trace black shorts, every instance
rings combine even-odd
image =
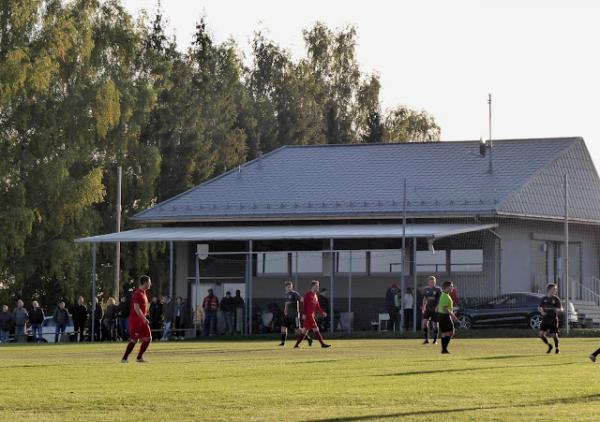
[[[299,327],[298,318],[289,317],[285,316],[283,319],[281,326],[290,329],[298,329]]]
[[[427,309],[423,312],[422,317],[422,319],[426,320],[430,320],[433,322],[437,322],[438,318],[438,313],[433,310]]]
[[[540,327],[540,331],[547,332],[554,334],[558,334],[559,332],[559,326],[558,321],[557,319],[553,319],[549,320],[543,319]]]
[[[438,313],[437,320],[439,324],[439,332],[443,333],[446,332],[453,332],[454,330],[454,324],[449,314],[439,314]]]

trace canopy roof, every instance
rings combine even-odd
[[[77,239],[76,243],[111,243],[120,242],[215,241],[273,240],[300,239],[341,239],[364,238],[401,238],[403,234],[403,224],[375,224],[351,225],[331,224],[333,225],[279,226],[208,226],[186,227],[156,227],[142,228],[120,232]],[[407,224],[405,228],[405,236],[409,238],[428,238],[433,240],[455,235],[494,228],[496,224]]]

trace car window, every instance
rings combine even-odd
[[[489,303],[487,304],[496,306],[504,304],[507,301],[508,297],[504,296],[502,296],[500,297],[489,302]]]
[[[526,299],[526,304],[531,306],[535,305],[539,305],[541,300],[539,297],[533,296],[527,296]]]

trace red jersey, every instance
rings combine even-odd
[[[137,288],[133,295],[131,301],[130,318],[142,320],[136,312],[134,306],[137,303],[143,315],[145,316],[147,315],[148,301],[146,291],[140,288]]]
[[[304,314],[306,318],[315,316],[314,315],[316,311],[323,316],[324,312],[320,306],[319,301],[317,294],[309,290],[304,296],[303,307]]]

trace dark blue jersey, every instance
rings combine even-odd
[[[299,318],[299,311],[300,307],[299,303],[301,300],[300,294],[296,291],[293,290],[285,293],[284,298],[285,302],[284,309],[284,313],[287,306],[287,316],[293,318]]]
[[[426,307],[427,310],[434,311],[438,304],[442,293],[442,289],[437,286],[431,287],[426,286],[423,290],[423,297],[427,300]]]
[[[541,301],[540,306],[546,314],[543,318],[549,319],[553,319],[558,318],[558,313],[562,307],[560,299],[555,295],[551,296],[544,296]]]

